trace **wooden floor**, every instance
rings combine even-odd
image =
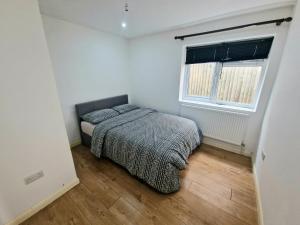
[[[242,156],[216,149],[205,144],[190,157],[188,168],[181,173],[182,187],[180,191],[176,193],[165,195],[156,192],[152,189],[131,176],[122,168],[106,159],[97,159],[90,153],[88,149],[82,146],[77,147],[72,151],[77,173],[80,179],[81,183],[63,196],[22,224],[25,225],[112,225],[143,224],[180,225],[257,225],[257,216],[254,183],[250,160]]]

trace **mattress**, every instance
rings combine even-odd
[[[93,124],[85,121],[83,121],[82,120],[81,125],[82,132],[90,136],[92,136],[94,129],[94,128],[97,126]]]

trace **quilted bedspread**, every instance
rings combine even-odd
[[[151,109],[137,109],[104,121],[97,125],[93,131],[91,152],[98,157],[104,156],[109,158],[118,164],[126,168],[130,174],[136,176],[157,190],[163,193],[170,193],[179,190],[180,186],[179,172],[186,167],[188,161],[188,157],[197,146],[201,143],[202,137],[201,131],[194,121],[177,116],[158,112]]]

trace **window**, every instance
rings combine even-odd
[[[187,47],[186,59],[181,96],[181,101],[191,101],[195,103],[209,103],[221,105],[232,106],[243,108],[254,109],[258,99],[260,89],[262,85],[263,77],[265,69],[266,61],[273,39],[273,38],[246,41],[233,42],[207,46]]]
[[[261,77],[264,67],[265,61],[248,61],[246,62],[224,63],[205,63],[186,65],[186,71],[187,85],[186,89],[187,93],[185,94],[184,99],[208,102],[219,104],[233,105],[243,107],[251,107],[256,101],[257,93],[261,85]]]

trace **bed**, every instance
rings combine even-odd
[[[171,193],[180,190],[180,170],[184,169],[187,165],[189,156],[200,144],[202,140],[202,133],[194,121],[177,116],[163,113],[147,108],[136,108],[127,112],[118,114],[118,115],[100,122],[96,124],[92,124],[83,120],[83,116],[96,110],[109,109],[129,103],[127,94],[119,96],[85,103],[77,104],[76,109],[82,143],[90,148],[92,153],[98,158],[105,157],[110,159],[128,170],[130,174],[137,177],[158,191],[164,193]]]

